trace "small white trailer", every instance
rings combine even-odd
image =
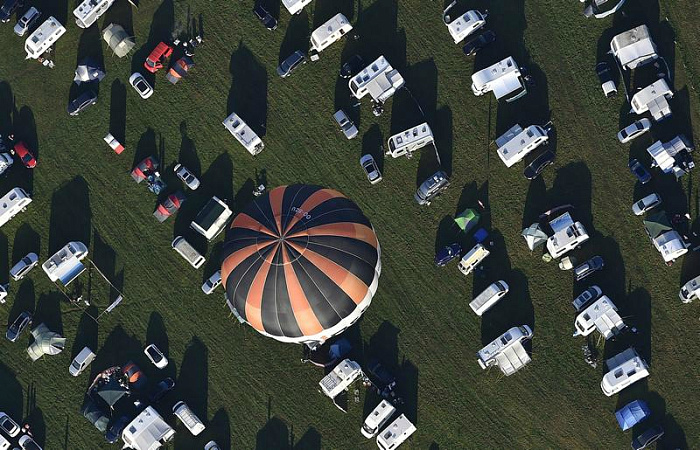
[[[524,129],[517,123],[505,133],[496,139],[496,145],[498,146],[497,153],[499,157],[508,168],[519,162],[528,154],[541,145],[546,144],[549,139],[547,129],[538,125],[530,125]]]
[[[670,117],[673,113],[667,99],[673,98],[673,92],[664,78],[660,78],[655,82],[637,92],[631,99],[631,112],[638,114],[642,114],[648,111],[652,116],[655,121],[659,122]]]
[[[695,277],[683,285],[679,292],[679,297],[683,303],[692,303],[693,299],[700,298],[700,276]]]
[[[333,399],[363,375],[362,369],[358,363],[349,359],[345,359],[340,363],[318,383],[324,394]]]
[[[57,40],[66,32],[66,28],[55,18],[51,16],[28,37],[25,42],[26,59],[37,59],[56,43]]]
[[[74,9],[73,13],[77,26],[81,28],[88,28],[98,20],[100,16],[104,14],[114,2],[116,0],[84,0]]]
[[[339,40],[353,29],[348,19],[342,13],[338,13],[326,22],[317,28],[311,33],[310,40],[310,58],[314,60],[318,59],[318,53]]]
[[[453,39],[455,44],[458,44],[468,36],[472,34],[481,28],[486,24],[486,20],[488,13],[482,13],[477,10],[470,10],[454,18],[449,12],[457,5],[457,1],[455,0],[443,10],[443,21],[447,27],[450,34]]]
[[[239,142],[250,154],[254,156],[262,152],[264,148],[264,144],[260,137],[234,112],[227,117],[222,123],[225,127]]]
[[[547,239],[546,247],[549,253],[555,259],[560,257],[587,241],[589,237],[585,228],[581,223],[572,219],[569,212],[565,212],[549,222],[554,234]]]
[[[0,228],[4,225],[19,213],[25,211],[27,207],[32,201],[28,193],[19,187],[15,187],[6,194],[0,199]]]
[[[376,442],[378,447],[383,450],[393,450],[400,446],[404,442],[416,431],[415,425],[406,418],[404,414],[402,414],[382,431],[377,437]]]
[[[383,103],[405,84],[405,80],[398,71],[391,66],[384,56],[381,56],[348,81],[349,88],[353,96],[360,99],[369,94],[374,101],[379,103]]]
[[[634,69],[658,59],[657,49],[655,44],[651,38],[649,30],[646,25],[641,25],[632,29],[619,34],[613,37],[610,44],[611,52],[618,60],[623,69]]]
[[[695,165],[690,154],[694,149],[692,143],[685,135],[681,134],[667,142],[657,141],[647,148],[647,152],[652,157],[652,161],[651,167],[657,167],[665,173],[672,173],[678,178],[690,171]]]
[[[310,4],[312,0],[282,0],[282,3],[289,12],[291,14],[300,14],[303,9],[306,5]]]
[[[403,156],[411,157],[414,152],[425,146],[432,144],[434,141],[432,130],[426,122],[394,135],[389,138],[387,142],[387,148],[386,155],[396,158]]]
[[[512,57],[507,57],[499,62],[477,72],[472,75],[472,90],[475,96],[483,95],[489,92],[493,92],[497,100],[504,98],[506,102],[511,102],[516,100],[527,94],[527,90],[518,65]]]

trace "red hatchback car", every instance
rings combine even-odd
[[[29,150],[24,142],[20,141],[14,145],[14,152],[18,155],[24,166],[31,169],[35,167],[37,163],[36,159]]]
[[[164,62],[170,57],[173,52],[173,47],[169,45],[164,42],[160,42],[150,54],[146,59],[144,63],[144,68],[150,72],[153,73],[164,67]]]

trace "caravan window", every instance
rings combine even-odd
[[[623,373],[623,370],[621,369],[619,369],[614,372],[614,376],[615,378],[619,378],[622,377]]]
[[[9,198],[11,200],[12,200],[16,199],[17,195],[14,193],[12,193]]]

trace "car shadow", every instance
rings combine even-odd
[[[363,134],[362,139],[361,153],[358,159],[367,154],[371,154],[382,174],[384,172],[384,167],[385,155],[383,151],[384,145],[382,132],[378,124],[372,124],[368,130]]]
[[[35,312],[35,307],[36,295],[33,280],[24,280],[20,282],[19,287],[14,295],[14,300],[11,308],[8,314],[7,321],[8,326],[24,311],[31,313],[33,315]],[[21,339],[24,341],[28,341],[29,337],[28,333]]]
[[[127,110],[126,99],[126,87],[120,80],[115,79],[111,86],[110,109],[110,118],[109,131],[120,143],[126,147],[126,114]]]
[[[2,402],[3,411],[18,423],[20,423],[24,417],[24,409],[23,388],[18,380],[14,371],[3,362],[0,360],[0,383],[3,387],[3,404]]]

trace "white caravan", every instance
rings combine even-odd
[[[498,366],[505,375],[509,376],[516,372],[532,360],[523,346],[523,342],[532,339],[533,333],[529,326],[523,325],[518,327],[513,327],[483,348],[477,353],[479,366],[483,369],[493,366]]]
[[[254,156],[262,152],[264,148],[264,144],[260,138],[236,113],[233,113],[223,121],[223,124],[228,131],[243,145],[250,154]]]
[[[369,439],[375,436],[387,421],[394,415],[396,408],[384,398],[367,417],[364,422],[360,432]]]
[[[683,303],[688,303],[692,302],[696,298],[700,298],[700,276],[698,276],[685,283],[679,292],[679,297]]]
[[[416,431],[416,427],[406,418],[404,414],[403,413],[377,436],[376,442],[378,447],[383,450],[393,450],[400,446],[405,441]]]
[[[671,116],[672,112],[668,100],[673,96],[673,92],[668,85],[664,78],[660,78],[655,82],[637,92],[631,99],[631,112],[638,114],[642,114],[648,111],[652,116],[655,121],[659,122]]]
[[[397,158],[404,155],[410,158],[413,152],[434,142],[434,138],[431,129],[426,122],[399,133],[392,136],[388,139],[387,144],[388,149],[386,155]]]
[[[609,297],[608,298],[605,294],[585,309],[576,317],[575,322],[576,331],[573,336],[587,336],[597,329],[603,336],[607,340],[621,332],[626,326],[623,320],[618,313],[616,307]]]
[[[353,96],[360,99],[369,93],[374,102],[383,103],[395,93],[396,91],[404,86],[405,81],[399,72],[391,66],[384,56],[380,56],[373,62],[356,75],[349,80],[349,88]]]
[[[339,394],[347,388],[355,381],[362,376],[363,373],[359,364],[356,362],[349,359],[345,359],[340,363],[319,382],[322,392],[329,397],[333,399]]]
[[[523,81],[519,67],[512,57],[508,57],[495,64],[477,72],[472,75],[472,90],[475,96],[484,95],[492,90],[497,100],[505,97],[506,102],[511,102],[516,100],[527,94],[527,89]]]
[[[695,166],[689,153],[695,149],[685,135],[681,134],[676,136],[669,142],[655,141],[647,150],[653,161],[651,167],[658,167],[665,173],[672,173],[678,178],[685,174]]]
[[[206,238],[210,241],[220,234],[226,226],[233,213],[229,206],[214,195],[205,206],[200,211],[195,218],[190,224],[191,228]]]
[[[52,15],[28,37],[25,42],[26,59],[37,59],[56,43],[56,42],[66,31],[65,27],[56,19]]]
[[[75,279],[86,269],[81,261],[88,256],[88,248],[83,242],[73,241],[67,244],[53,255],[45,262],[42,264],[42,268],[52,282],[60,281],[65,286]]]
[[[617,35],[611,40],[610,47],[613,54],[619,61],[623,69],[633,69],[653,61],[658,58],[657,50],[656,46],[650,36],[649,30],[646,25],[641,25]]]
[[[465,275],[467,275],[473,271],[475,267],[483,261],[490,253],[488,249],[481,244],[476,244],[460,261],[458,265],[458,269]]]
[[[585,228],[580,222],[574,222],[569,213],[567,212],[559,216],[549,222],[554,234],[547,239],[546,247],[550,255],[555,259],[560,257],[587,241],[589,237]]]
[[[282,3],[289,12],[291,14],[299,14],[305,6],[311,3],[311,0],[282,0]]]
[[[97,21],[100,16],[106,12],[109,7],[113,4],[115,0],[83,0],[72,13],[76,19],[77,26],[81,28],[88,28]]]
[[[477,10],[470,10],[461,15],[456,18],[452,18],[449,13],[452,8],[457,5],[457,1],[455,0],[443,11],[443,21],[447,27],[456,45],[468,36],[484,26],[486,23],[487,13],[482,13]]]
[[[169,442],[175,436],[175,430],[169,426],[152,406],[148,406],[125,427],[121,435],[125,449],[142,450],[155,450],[161,448],[163,444]]]
[[[353,28],[349,21],[342,13],[338,13],[333,17],[311,33],[310,42],[310,51],[311,59],[313,60],[318,58],[317,54],[335,42],[341,39],[346,34],[352,30]]]
[[[608,371],[604,376],[601,382],[601,388],[604,394],[609,397],[619,392],[630,385],[648,376],[649,376],[648,365],[638,354],[633,348],[629,348],[607,360],[606,365]]]
[[[661,211],[656,214],[645,219],[643,223],[645,231],[655,247],[661,254],[665,263],[671,263],[681,256],[688,252],[688,245],[678,231],[674,230],[669,223],[665,211]]]
[[[19,187],[15,187],[6,194],[0,199],[0,228],[4,225],[19,213],[25,211],[27,207],[32,201],[28,193]]]
[[[531,125],[523,129],[518,123],[494,141],[498,147],[497,154],[506,166],[510,167],[522,160],[528,154],[540,146],[548,142],[549,138],[546,128],[536,125]]]
[[[482,316],[484,312],[485,312],[495,305],[500,299],[508,293],[509,287],[507,283],[503,280],[496,281],[490,285],[474,299],[470,302],[469,306],[477,316]]]

